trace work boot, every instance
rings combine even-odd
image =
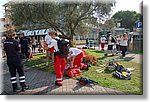
[[[60,86],[62,86],[62,84],[61,84],[56,81],[55,80],[55,85]]]
[[[27,85],[23,85],[22,88],[21,92],[22,91],[24,91],[29,89],[29,86]]]
[[[19,88],[17,87],[13,87],[13,92],[20,92]]]

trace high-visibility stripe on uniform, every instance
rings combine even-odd
[[[10,78],[11,80],[16,79],[16,77],[12,77]]]
[[[17,77],[11,77],[10,79],[12,84],[17,83],[16,78]]]
[[[61,82],[56,82],[62,84],[62,80]]]
[[[23,76],[19,77],[19,79],[24,79],[25,77],[26,76]]]
[[[17,83],[17,81],[13,81],[10,83],[14,84],[12,83]]]
[[[25,80],[20,80],[20,82],[25,82]]]
[[[57,83],[61,85],[62,85],[62,80],[57,80]]]
[[[60,80],[61,82],[62,78],[57,78],[56,80],[60,81],[58,80]]]
[[[25,81],[25,76],[20,76],[19,78],[19,82],[22,83],[26,82]]]
[[[56,82],[62,84],[62,78],[57,78],[56,80],[58,81]]]

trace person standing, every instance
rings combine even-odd
[[[69,52],[69,48],[68,51],[68,53],[62,51],[67,49],[65,47],[65,46],[69,46],[69,42],[64,40],[55,40],[55,38],[57,35],[57,33],[53,31],[52,33],[51,31],[51,37],[52,39],[48,45],[46,44],[43,45],[43,47],[44,49],[53,53],[54,51],[54,69],[56,76],[56,78],[55,85],[60,86],[64,85],[63,84],[63,80],[62,77],[63,79],[64,70],[66,66],[66,54],[67,56]],[[62,48],[64,49],[61,49]]]
[[[128,37],[126,33],[124,34],[123,34],[122,38],[121,36],[120,45],[122,53],[122,57],[125,57],[125,54],[127,50],[128,42]]]
[[[20,38],[21,50],[22,55],[23,53],[23,57],[24,55],[27,60],[29,58],[28,53],[28,47],[30,43],[30,39],[28,37],[24,36],[24,32],[23,34],[23,37]]]
[[[35,37],[33,37],[32,42],[32,49],[33,53],[35,53],[35,49],[37,44],[37,39],[36,41]]]
[[[51,56],[52,58],[53,54],[49,51],[46,50],[46,66],[50,65],[49,64],[49,62],[48,62]],[[50,43],[52,39],[50,35],[51,34],[50,30],[46,36],[45,35],[45,40],[44,40],[48,46],[49,43],[50,45]]]
[[[104,47],[106,42],[106,39],[104,35],[102,35],[100,39],[101,49],[102,50],[104,51]]]
[[[89,41],[87,37],[86,42],[86,47],[89,48],[89,42],[87,41]]]
[[[43,37],[40,37],[39,44],[39,48],[38,49],[39,53],[43,53],[44,51],[42,47],[42,45],[44,42],[44,41]]]
[[[113,44],[112,39],[113,41],[112,35],[110,34],[107,40],[108,44],[108,46],[106,54],[103,55],[107,56],[109,52],[111,52],[113,57],[114,55],[113,48]]]
[[[120,39],[121,41],[120,35],[117,35],[116,39],[116,43],[117,55],[119,53],[120,49]]]
[[[28,51],[29,61],[32,57],[33,59],[32,48],[31,43],[28,47]]]
[[[23,69],[23,65],[20,55],[21,51],[20,50],[19,44],[15,39],[16,33],[13,31],[11,30],[7,33],[9,34],[9,38],[4,41],[4,50],[6,51],[7,59],[7,64],[9,68],[10,75],[10,79],[12,84],[13,90],[13,92],[18,92],[19,90],[18,85],[17,87],[17,82],[16,71],[18,72],[19,76],[19,81],[22,88],[22,91],[24,91],[28,89],[29,89],[29,85],[28,87],[25,83],[25,77]]]

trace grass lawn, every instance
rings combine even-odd
[[[107,87],[129,93],[130,94],[139,94],[137,95],[143,94],[143,87],[142,78],[143,80],[142,73],[142,64],[137,63],[130,61],[122,60],[118,62],[123,65],[125,68],[129,68],[132,67],[136,70],[131,71],[132,73],[131,80],[123,80],[116,78],[112,76],[113,72],[111,73],[99,73],[95,70],[100,69],[105,69],[105,67],[100,65],[103,64],[103,65],[107,62],[103,62],[99,61],[97,65],[90,67],[89,71],[83,71],[82,77],[88,77],[88,78],[98,82],[98,84],[102,86]],[[41,54],[39,55],[33,56],[33,59],[31,61],[27,62],[25,62],[25,66],[32,68],[34,68],[38,69],[52,73],[54,73],[53,69],[53,65],[50,65],[50,67],[47,67],[45,64],[46,59],[45,54]],[[104,57],[104,52],[102,52],[94,50],[86,49],[86,52],[93,55],[94,56],[98,58],[98,60],[108,60],[116,58],[118,58],[118,56],[108,57]],[[50,62],[51,64],[51,61]]]
[[[49,60],[50,67],[48,66],[46,66],[46,54],[40,54],[36,55],[33,55],[33,57],[30,61],[24,62],[24,64],[26,67],[33,68],[37,68],[35,69],[46,71],[50,73],[54,73],[53,67],[52,60]]]

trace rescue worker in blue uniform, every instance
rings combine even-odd
[[[4,41],[4,50],[6,51],[7,59],[7,64],[9,68],[10,75],[10,79],[12,84],[13,90],[13,92],[17,92],[20,91],[17,85],[16,71],[18,72],[19,76],[19,81],[22,88],[21,92],[22,91],[24,91],[28,89],[30,87],[26,85],[25,82],[25,77],[23,69],[23,65],[22,61],[20,57],[20,51],[21,53],[20,49],[19,44],[15,39],[15,37],[16,33],[12,30],[11,30],[8,32],[9,38]]]
[[[29,58],[28,53],[28,48],[30,43],[30,39],[28,37],[24,36],[24,35],[23,33],[23,37],[20,38],[21,50],[21,52],[26,59],[28,59]]]

